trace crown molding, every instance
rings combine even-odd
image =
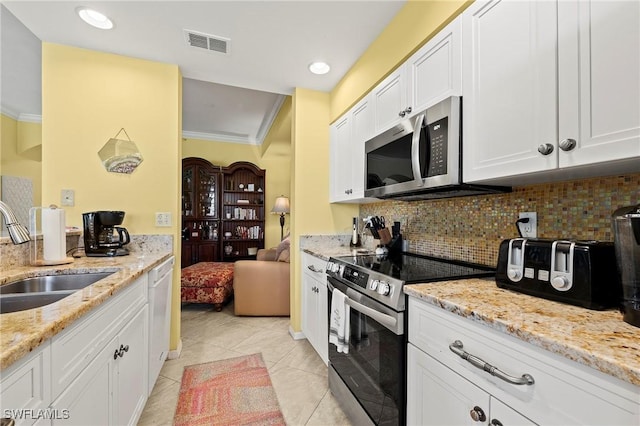
[[[285,99],[285,95],[279,95],[277,99],[274,103],[272,108],[266,116],[262,124],[261,125],[256,137],[258,145],[262,145],[267,134],[273,124],[278,113]]]
[[[41,115],[20,113],[18,117],[18,121],[34,123],[38,123],[41,124],[42,122],[42,117]]]
[[[212,141],[226,142],[243,144],[254,145],[258,145],[255,140],[250,139],[248,136],[237,136],[225,134],[209,133],[187,131],[183,130],[182,135],[183,138],[196,139]]]

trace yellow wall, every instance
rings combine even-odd
[[[445,0],[439,1],[409,0],[393,19],[390,23],[334,88],[331,93],[331,103],[330,122],[334,121],[354,104],[378,83],[441,29],[473,2],[472,0]]]
[[[124,210],[126,214],[123,225],[133,234],[171,234],[174,240],[174,254],[180,256],[179,209],[181,110],[181,76],[177,65],[164,64],[43,42],[42,75],[43,122],[42,127],[42,204],[59,203],[61,189],[75,190],[75,206],[66,208],[67,225],[83,226],[81,213],[96,210]],[[96,154],[108,140],[116,135],[123,127],[137,146],[145,159],[132,174],[107,173]],[[171,347],[175,349],[179,336],[179,269],[175,267]],[[170,228],[155,228],[155,212],[172,212],[174,226]]]
[[[42,164],[41,159],[41,125],[38,123],[34,123],[19,121],[4,115],[0,115],[1,122],[0,127],[0,174],[10,176],[22,177],[31,179],[33,184],[33,201],[36,206],[41,205],[41,168]]]
[[[358,215],[358,205],[329,204],[329,94],[298,88],[294,90],[292,112],[292,132],[293,144],[291,216],[292,229],[291,250],[291,327],[296,332],[301,329],[300,262],[298,239],[301,235],[316,234],[347,234],[351,228],[352,218]]]
[[[193,157],[203,158],[216,165],[226,166],[238,161],[248,161],[261,168],[266,170],[265,201],[265,211],[270,212],[273,207],[276,197],[281,195],[290,196],[290,155],[271,155],[269,151],[262,155],[261,146],[192,139],[184,139],[182,147],[182,158]],[[278,215],[267,214],[265,220],[265,247],[275,247],[280,241],[280,224]],[[289,216],[285,217],[285,235],[289,226]]]

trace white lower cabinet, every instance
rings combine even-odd
[[[327,262],[321,259],[301,251],[302,279],[302,332],[319,355],[324,363],[328,365],[328,302],[325,267]]]
[[[409,343],[407,352],[408,372],[407,385],[410,390],[407,395],[407,425],[421,425],[425,426],[489,424],[494,426],[505,425],[531,425],[536,424],[491,396],[486,392],[417,348]]]
[[[147,400],[148,390],[149,317],[147,299],[147,275],[145,274],[93,311],[88,313],[68,328],[44,343],[32,353],[2,372],[0,386],[2,416],[15,418],[18,425],[136,425]]]
[[[136,423],[144,407],[148,393],[148,330],[147,277],[146,274],[101,309],[54,338],[52,344],[52,377],[54,381],[54,390],[61,390],[51,406],[58,410],[69,410],[69,418],[55,420],[53,424],[85,425],[89,424],[114,425],[131,425]],[[77,366],[83,366],[89,363],[78,372]],[[76,360],[69,364],[68,359]]]
[[[30,413],[35,413],[48,407],[51,396],[50,380],[48,380],[48,376],[50,361],[50,346],[48,341],[23,359],[0,374],[0,403],[2,410],[0,417],[10,417],[15,419],[17,425],[43,424],[35,419],[24,415],[21,410],[26,410]]]
[[[410,297],[408,307],[408,331],[409,337],[407,371],[407,425],[483,424],[499,425],[639,425],[640,421],[639,387],[502,333],[429,304]],[[451,350],[455,341],[461,342],[464,351],[479,364],[488,363],[518,383],[528,374],[533,380],[530,384],[516,384],[496,376],[474,365]]]

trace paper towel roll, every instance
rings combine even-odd
[[[42,208],[42,222],[43,244],[43,257],[45,262],[54,261],[60,261],[66,259],[66,236],[65,213],[64,209],[54,208]]]

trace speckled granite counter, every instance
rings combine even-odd
[[[60,332],[87,313],[133,282],[139,277],[171,256],[170,250],[151,254],[133,253],[127,256],[111,258],[88,257],[78,258],[72,264],[50,267],[41,267],[23,266],[4,271],[0,277],[0,285],[20,279],[51,274],[96,272],[113,272],[113,274],[57,302],[38,308],[0,315],[0,370],[3,370],[27,354],[46,340]]]
[[[575,361],[640,387],[640,329],[623,322],[621,314],[617,311],[595,311],[550,301],[498,288],[493,279],[471,279],[428,284],[408,285],[404,287],[405,293],[463,317]]]
[[[328,261],[330,257],[355,255],[360,249],[360,254],[372,253],[375,248],[375,242],[377,241],[372,238],[364,238],[362,247],[356,249],[352,249],[349,244],[350,239],[350,235],[305,235],[300,237],[300,249],[305,252]]]

